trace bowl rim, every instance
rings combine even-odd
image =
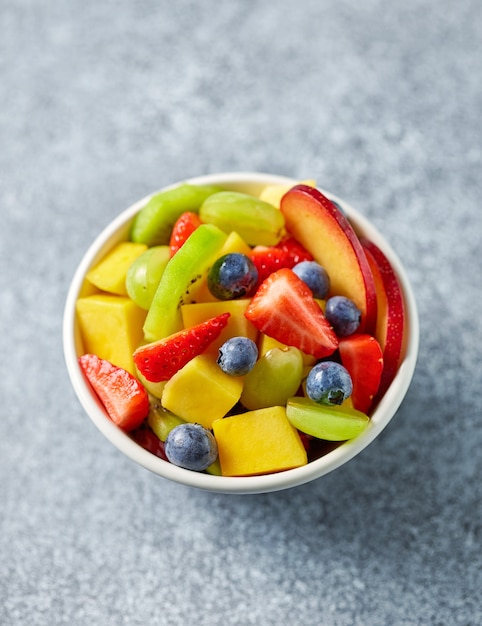
[[[76,316],[76,302],[80,294],[87,271],[110,249],[118,242],[126,238],[130,223],[138,211],[154,195],[185,182],[196,185],[216,185],[244,189],[255,186],[261,188],[269,184],[294,185],[300,181],[289,177],[265,173],[245,172],[228,172],[194,177],[165,186],[137,201],[119,214],[100,232],[85,252],[73,276],[65,302],[62,330],[64,357],[70,380],[79,401],[92,422],[115,447],[129,458],[146,469],[171,481],[208,491],[229,494],[248,494],[273,492],[301,485],[326,475],[352,459],[370,444],[390,422],[398,410],[409,388],[415,369],[418,355],[420,330],[416,300],[407,274],[398,256],[375,226],[343,199],[320,187],[320,191],[341,206],[355,230],[373,241],[387,257],[399,279],[404,299],[407,324],[405,354],[396,376],[372,416],[369,427],[358,437],[342,444],[325,455],[301,467],[266,475],[239,477],[227,477],[195,472],[175,466],[145,450],[109,419],[104,409],[85,379],[78,362],[80,337]]]

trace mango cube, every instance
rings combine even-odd
[[[307,454],[297,430],[287,420],[285,407],[274,406],[224,418],[213,422],[213,430],[217,442],[220,463],[223,476],[243,476],[277,472],[301,466],[307,464]]]
[[[233,377],[223,372],[216,363],[216,359],[213,355],[202,354],[195,357],[166,382],[162,395],[161,401],[164,408],[187,421],[193,423],[198,423],[211,430],[213,421],[224,417],[238,401],[241,395],[243,384],[242,377]]]
[[[227,325],[217,339],[210,344],[205,353],[218,354],[219,347],[228,339],[237,336],[244,336],[256,341],[258,332],[254,325],[246,318],[244,314],[251,299],[238,299],[238,300],[207,302],[183,305],[181,308],[184,328],[189,328],[215,317],[225,312],[229,312],[231,314]]]
[[[287,345],[263,333],[260,333],[258,340],[258,344],[259,358],[265,354],[270,350],[274,348],[284,349]]]
[[[273,205],[279,208],[280,206],[281,199],[285,193],[295,185],[268,185],[264,187],[259,195],[260,199]],[[311,179],[307,180],[300,181],[296,184],[303,184],[312,187],[316,187],[316,181]]]
[[[251,250],[250,246],[246,242],[236,231],[232,231],[228,236],[226,241],[221,251],[220,256],[231,253],[241,253],[246,255],[250,254]]]
[[[261,357],[265,354],[270,350],[274,348],[282,349],[287,347],[286,345],[267,335],[260,333],[258,337],[258,347],[259,357]],[[316,358],[311,355],[305,353],[300,350],[303,360],[303,365],[311,367],[316,363]]]
[[[126,285],[126,275],[130,265],[148,248],[145,244],[129,242],[122,242],[117,245],[94,267],[87,273],[86,277],[89,282],[100,290],[123,296],[127,296]]]
[[[87,296],[78,299],[76,307],[77,315],[85,352],[96,354],[100,358],[106,359],[112,363],[125,369],[134,375],[136,374],[132,356],[134,351],[142,341],[143,337],[142,327],[147,313],[127,297],[117,296],[103,293]]]

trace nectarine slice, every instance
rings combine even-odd
[[[384,367],[377,397],[379,398],[385,393],[392,381],[399,367],[403,352],[405,321],[405,309],[402,291],[397,277],[389,261],[383,252],[372,242],[362,237],[361,242],[364,248],[368,260],[371,265],[376,287],[378,303],[378,317],[375,334],[383,350]]]
[[[313,256],[326,270],[331,278],[331,295],[343,295],[353,300],[360,310],[362,315],[359,332],[374,333],[377,311],[377,301],[374,281],[371,269],[362,246],[355,231],[341,211],[317,189],[304,185],[296,185],[282,197],[280,208],[285,218],[286,228]]]

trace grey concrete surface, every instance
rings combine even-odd
[[[482,553],[481,247],[482,243],[482,4],[476,0],[455,2],[355,0],[249,1],[161,1],[2,0],[0,7],[0,309],[2,357],[0,361],[0,624],[5,625],[319,626],[481,625]],[[346,466],[313,483],[281,493],[253,496],[214,495],[168,482],[135,465],[111,446],[85,416],[72,390],[63,361],[60,320],[70,279],[90,240],[123,208],[165,184],[205,173],[246,170],[313,178],[367,215],[385,235],[404,262],[417,295],[421,325],[420,357],[412,386],[398,414],[379,439]]]

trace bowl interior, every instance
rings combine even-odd
[[[236,477],[221,477],[182,469],[165,461],[146,451],[111,421],[97,398],[85,380],[78,363],[78,357],[84,352],[75,313],[76,301],[83,292],[85,274],[94,265],[114,246],[127,238],[132,218],[148,200],[149,196],[137,202],[119,215],[99,234],[82,259],[73,278],[67,297],[64,314],[63,333],[64,354],[69,375],[76,394],[89,417],[109,441],[128,457],[145,468],[163,477],[186,485],[216,492],[231,493],[258,493],[275,491],[296,486],[323,476],[350,460],[370,444],[387,425],[396,413],[407,391],[414,373],[418,352],[419,334],[418,315],[414,295],[404,269],[396,254],[375,227],[354,209],[341,199],[327,191],[321,190],[324,194],[337,202],[343,209],[357,233],[370,239],[384,252],[398,276],[402,288],[407,320],[405,328],[405,348],[403,361],[393,382],[373,413],[368,429],[356,438],[340,445],[326,455],[299,468],[262,476]],[[250,173],[227,173],[194,178],[187,181],[192,184],[218,185],[227,189],[257,195],[266,184],[297,184],[296,180],[274,175]]]

